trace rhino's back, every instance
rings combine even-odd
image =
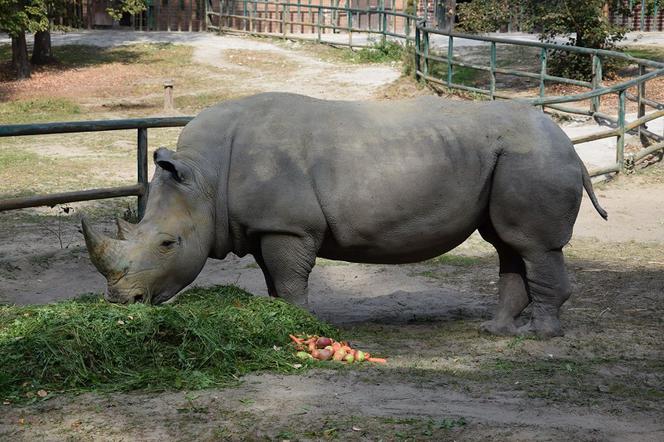
[[[485,215],[489,195],[490,179],[501,146],[497,127],[505,126],[504,115],[493,105],[446,101],[431,97],[397,102],[357,102],[327,101],[289,94],[263,94],[221,105],[206,112],[216,112],[219,126],[232,127],[232,152],[228,184],[229,218],[247,234],[273,230],[302,234],[313,231],[325,236],[321,255],[334,258],[374,262],[400,262],[424,259],[455,247],[471,233]]]

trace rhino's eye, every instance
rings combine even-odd
[[[173,246],[176,242],[177,241],[171,240],[166,240],[161,243],[161,246],[167,248]]]

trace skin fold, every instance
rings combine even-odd
[[[607,217],[594,195],[588,174],[564,132],[547,116],[528,105],[515,102],[458,102],[429,97],[393,102],[324,101],[294,94],[266,93],[219,104],[202,112],[183,129],[175,152],[162,148],[155,152],[156,173],[152,182],[145,217],[136,225],[118,221],[118,240],[101,235],[84,221],[83,228],[92,261],[108,281],[106,298],[113,302],[165,302],[196,278],[208,257],[223,259],[228,253],[253,255],[264,273],[269,293],[307,308],[307,280],[317,256],[353,262],[390,264],[417,262],[440,255],[459,245],[476,230],[497,249],[500,261],[499,302],[493,319],[483,324],[481,329],[498,335],[535,334],[543,337],[562,336],[558,309],[572,293],[561,248],[569,241],[585,187],[601,216]],[[532,302],[533,310],[531,321],[518,329],[514,320]]]

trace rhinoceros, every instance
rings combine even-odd
[[[269,294],[307,308],[307,280],[317,257],[361,263],[397,264],[423,261],[454,249],[476,230],[496,248],[499,258],[499,299],[493,319],[481,325],[483,331],[500,335],[531,334],[547,337],[562,335],[558,310],[572,292],[561,249],[569,242],[585,188],[596,210],[606,219],[607,215],[595,198],[589,175],[567,136],[549,117],[526,104],[515,102],[462,102],[430,97],[388,102],[325,101],[295,94],[266,93],[221,103],[202,112],[183,128],[175,152],[162,147],[154,152],[155,172],[144,217],[137,225],[118,220],[117,240],[96,232],[84,219],[83,231],[92,262],[107,279],[106,300],[123,303],[140,301],[158,304],[170,299],[195,279],[208,258],[223,259],[227,254],[252,255],[264,274]],[[514,320],[532,302],[532,314],[528,323],[518,327]]]

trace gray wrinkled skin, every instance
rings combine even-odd
[[[223,259],[230,251],[240,256],[252,254],[263,271],[270,294],[307,307],[307,279],[317,257],[367,263],[409,263],[435,257],[458,246],[475,230],[496,247],[500,261],[499,302],[493,319],[481,327],[492,334],[535,334],[546,337],[563,335],[557,314],[571,291],[561,248],[569,241],[585,187],[601,216],[606,217],[594,196],[588,175],[567,136],[547,116],[527,105],[514,102],[453,102],[431,97],[395,102],[358,102],[324,101],[292,94],[268,93],[222,103],[204,111],[182,130],[176,152],[161,148],[155,153],[156,173],[152,182],[146,215],[138,225],[119,224],[119,240],[104,237],[84,223],[84,232],[93,262],[108,279],[107,300],[114,302],[164,302],[196,278],[208,257]],[[518,329],[514,320],[530,302],[534,309],[530,322]]]

